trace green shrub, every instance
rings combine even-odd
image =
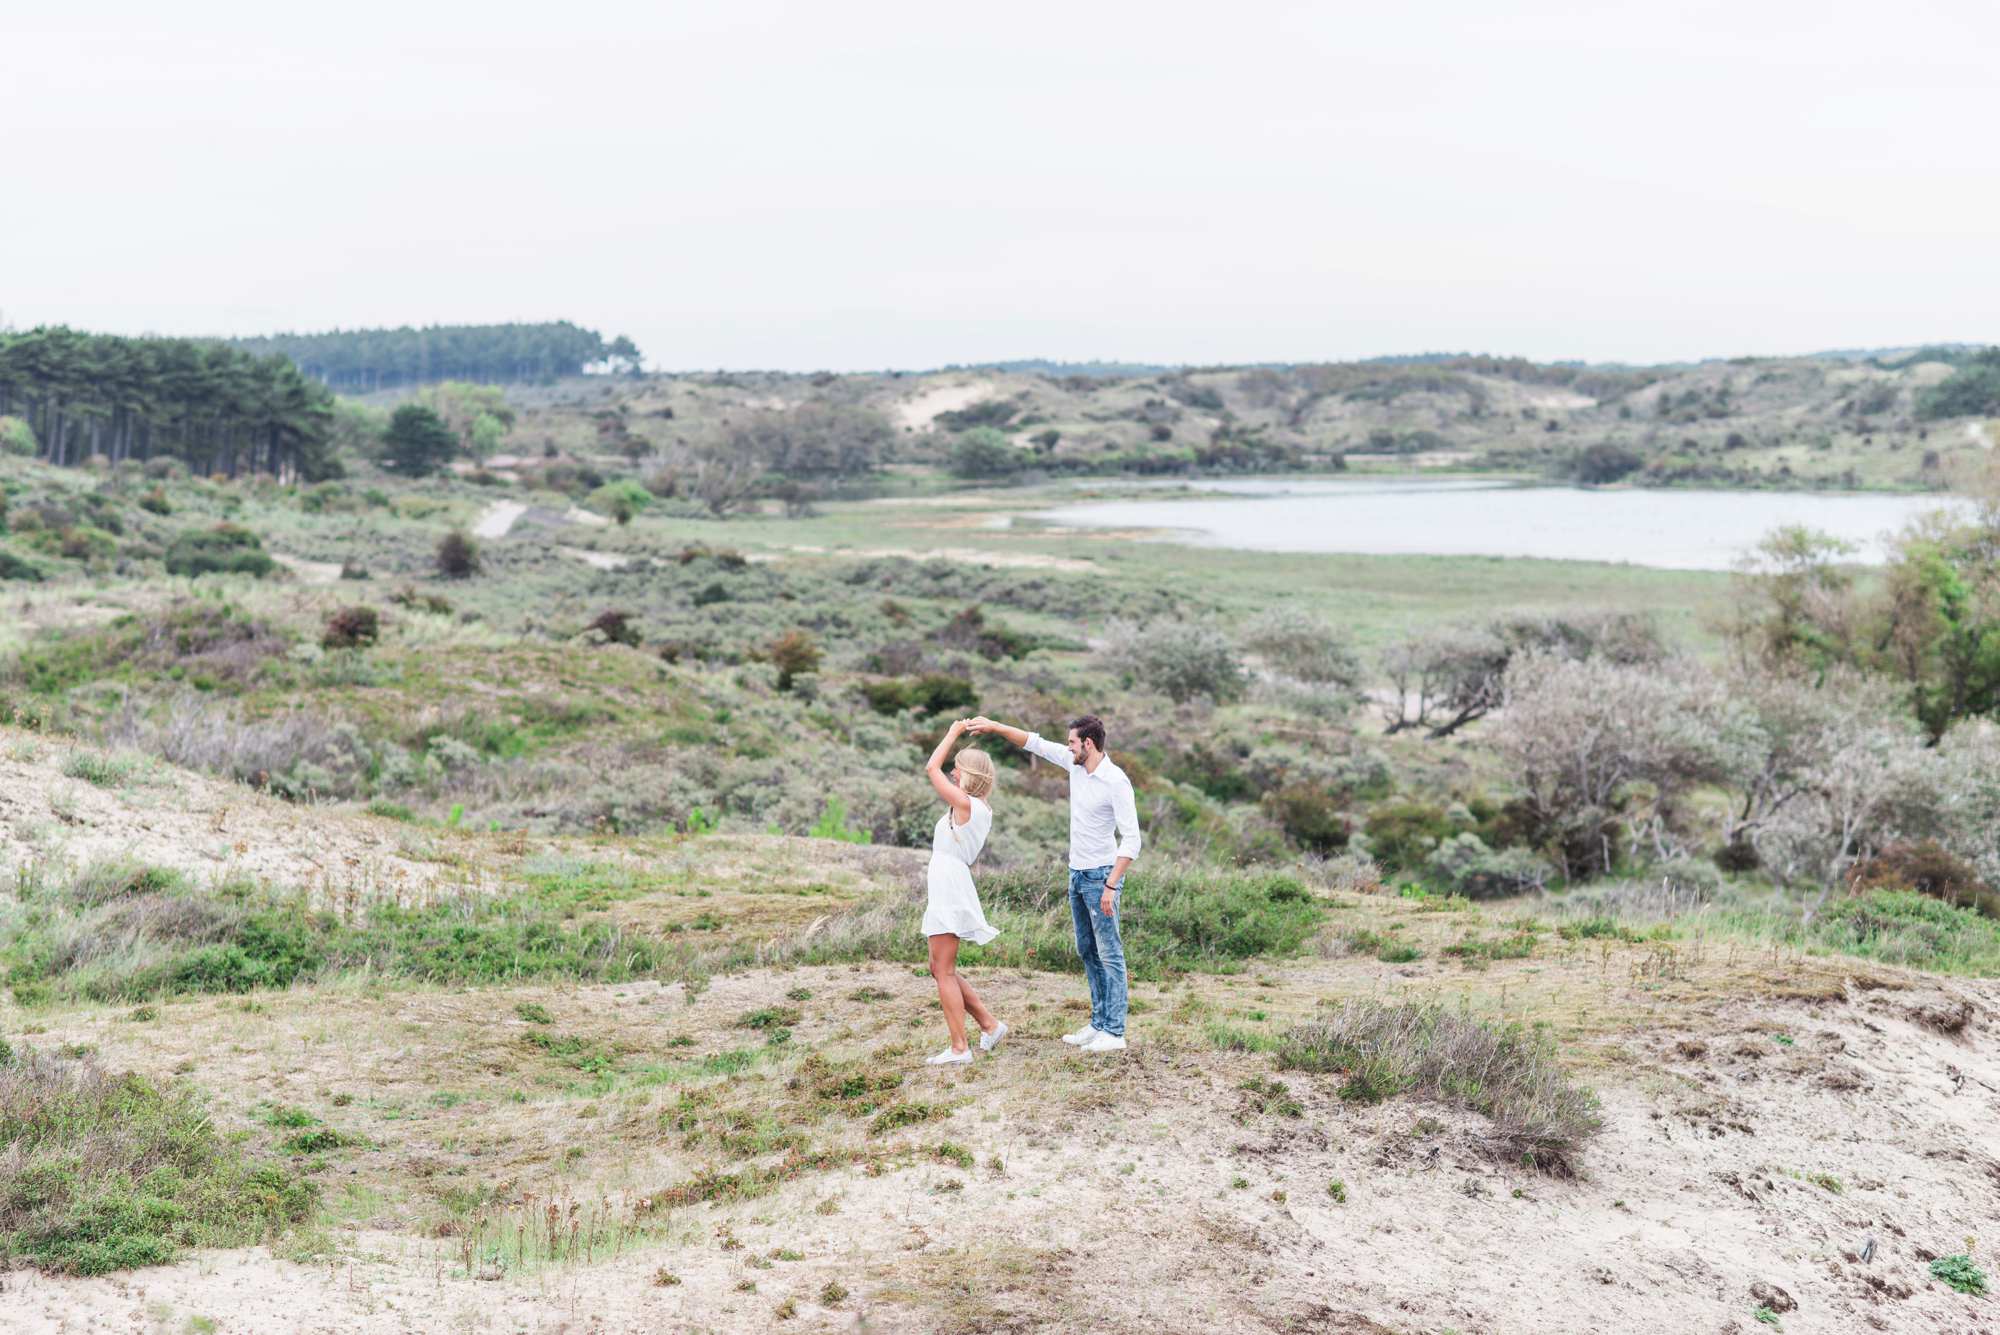
[[[215,573],[240,573],[262,578],[275,569],[275,562],[264,552],[260,538],[252,531],[231,523],[222,523],[208,529],[184,530],[172,539],[164,559],[166,570],[171,574],[194,577]]]
[[[1433,884],[1470,899],[1504,897],[1541,889],[1554,874],[1544,859],[1524,849],[1491,850],[1474,832],[1464,831],[1447,838],[1432,851],[1425,864],[1426,875]]]
[[[482,565],[478,546],[464,530],[454,529],[445,534],[438,543],[435,554],[435,564],[441,576],[451,579],[466,579],[479,572]]]
[[[112,1075],[90,1059],[71,1059],[25,1051],[0,1068],[0,1138],[12,1155],[7,1189],[0,1192],[0,1262],[23,1263],[54,1273],[89,1275],[174,1261],[184,1247],[242,1246],[270,1239],[314,1209],[315,1186],[277,1165],[258,1163],[220,1133],[193,1090],[181,1084],[160,1086],[134,1074]]]
[[[820,816],[808,832],[809,837],[834,840],[854,844],[868,844],[873,842],[872,832],[865,828],[849,825],[846,804],[841,798],[829,795],[826,799]]]
[[[1987,1292],[1987,1278],[1982,1270],[1966,1253],[1934,1258],[1929,1267],[1931,1275],[1962,1294],[1981,1296]]]
[[[643,485],[631,479],[619,479],[602,485],[589,494],[590,507],[612,518],[621,526],[627,524],[654,501],[653,494]]]
[[[950,449],[950,468],[953,474],[961,478],[980,479],[1004,477],[1019,471],[1029,461],[1026,452],[1012,444],[1005,434],[991,426],[980,425],[959,434]]]
[[[860,688],[874,713],[892,715],[913,708],[924,715],[959,714],[973,708],[977,702],[977,695],[972,682],[966,678],[944,673],[930,673],[917,677],[863,683]]]
[[[355,649],[370,646],[377,642],[380,627],[379,614],[375,609],[365,606],[352,606],[336,610],[327,618],[321,641],[322,647],[330,650]]]
[[[1338,795],[1321,784],[1306,782],[1287,785],[1266,793],[1261,801],[1265,809],[1292,840],[1304,849],[1326,857],[1346,847],[1352,834],[1351,822]]]
[[[0,581],[33,582],[40,582],[45,578],[43,570],[39,566],[0,546]]]
[[[1222,704],[1242,697],[1247,679],[1233,645],[1216,629],[1193,622],[1160,620],[1144,626],[1118,621],[1107,628],[1103,660],[1129,684],[1159,691],[1179,703],[1203,696]]]
[[[0,416],[0,454],[32,458],[38,451],[38,444],[30,424],[22,418],[11,416]]]
[[[1430,804],[1405,800],[1384,804],[1370,811],[1363,828],[1371,857],[1387,871],[1416,873],[1422,870],[1437,846],[1454,833],[1454,827],[1443,808]]]

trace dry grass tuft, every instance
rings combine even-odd
[[[1347,1076],[1340,1095],[1353,1101],[1376,1102],[1408,1091],[1458,1104],[1486,1115],[1494,1125],[1492,1148],[1546,1172],[1568,1173],[1584,1142],[1602,1128],[1595,1094],[1573,1083],[1555,1060],[1552,1042],[1543,1032],[1496,1026],[1434,1003],[1385,1004],[1357,999],[1342,1003],[1324,1018],[1295,1027],[1281,1039],[1278,1056],[1280,1068]]]

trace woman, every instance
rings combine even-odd
[[[993,819],[988,801],[997,779],[994,763],[985,752],[969,747],[959,752],[948,777],[944,769],[946,758],[964,733],[968,720],[954,722],[926,763],[927,777],[948,808],[934,830],[932,855],[928,872],[928,901],[922,928],[929,941],[930,971],[934,977],[950,1035],[950,1047],[926,1060],[931,1065],[967,1064],[973,1059],[964,1024],[968,1011],[981,1028],[980,1049],[990,1051],[1007,1035],[1008,1027],[996,1020],[974,990],[954,969],[961,939],[986,944],[999,934],[984,917],[969,869],[984,846]]]

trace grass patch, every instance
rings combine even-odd
[[[199,893],[174,872],[115,862],[96,864],[63,882],[24,874],[15,911],[0,914],[0,970],[23,1004],[63,998],[108,1001],[289,986],[355,970],[415,982],[482,984],[548,978],[612,982],[685,976],[696,968],[693,952],[624,929],[603,916],[576,916],[567,897],[552,905],[531,893],[509,896],[451,895],[414,907],[379,902],[349,916],[313,909],[301,895],[284,894],[244,881]]]
[[[1494,1124],[1493,1146],[1531,1166],[1554,1172],[1568,1172],[1584,1142],[1602,1127],[1595,1095],[1573,1083],[1555,1062],[1552,1041],[1543,1033],[1514,1026],[1496,1026],[1434,1003],[1385,1004],[1371,1001],[1348,1001],[1333,1009],[1328,1017],[1295,1027],[1281,1041],[1277,1060],[1281,1069],[1345,1075],[1341,1097],[1360,1102],[1376,1102],[1409,1091],[1481,1112]]]
[[[1122,904],[1120,925],[1131,978],[1151,981],[1180,971],[1237,972],[1249,958],[1295,955],[1325,917],[1325,906],[1299,879],[1285,874],[1169,864],[1133,874]],[[1079,972],[1065,872],[1058,868],[996,872],[980,877],[981,904],[1002,935],[987,946],[965,948],[966,964]],[[865,903],[843,913],[785,953],[802,964],[882,960],[917,963],[927,958],[920,926],[925,900],[921,892]]]
[[[51,1272],[87,1275],[173,1261],[185,1247],[240,1246],[270,1239],[307,1216],[315,1206],[315,1187],[282,1166],[256,1161],[215,1130],[198,1095],[185,1084],[157,1085],[133,1074],[113,1075],[90,1059],[72,1059],[25,1050],[0,1064],[0,1140],[9,1146],[7,1183],[0,1195],[0,1261],[28,1264]]]

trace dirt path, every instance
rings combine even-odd
[[[498,539],[506,536],[520,517],[529,508],[525,503],[501,500],[492,503],[474,524],[473,536],[483,539]]]
[[[330,584],[338,581],[343,567],[337,563],[314,562],[272,551],[271,556],[274,561],[292,571],[305,584]]]

